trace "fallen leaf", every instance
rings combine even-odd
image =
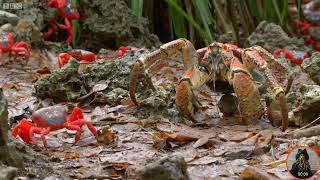
[[[80,154],[78,153],[67,153],[65,154],[64,155],[64,159],[73,159],[80,158]]]
[[[98,144],[108,145],[109,144],[113,142],[116,142],[114,141],[118,138],[106,127],[101,130],[97,131],[96,139],[97,139]]]
[[[102,82],[95,84],[93,88],[92,87],[92,92],[97,92],[105,90],[108,86],[108,84],[103,82]]]
[[[47,74],[51,73],[50,69],[46,66],[45,66],[41,68],[36,71],[37,73],[42,74]]]
[[[208,143],[209,140],[208,137],[203,137],[199,139],[193,144],[194,149],[195,148],[197,148],[202,146]]]
[[[158,86],[165,88],[169,86],[165,83],[163,82],[161,82],[161,84],[160,82]]]
[[[188,162],[188,165],[206,165],[214,163],[223,161],[223,158],[219,157],[217,157],[203,156],[205,157],[195,158],[191,161]]]
[[[168,79],[172,82],[177,83],[179,79],[176,77],[171,77]]]
[[[134,106],[135,105],[131,99],[123,99],[119,102],[121,102],[121,105],[132,106]]]
[[[286,159],[282,159],[284,160],[280,160],[274,161],[270,163],[266,164],[266,165],[274,168],[280,165],[281,164],[286,163]]]
[[[16,89],[18,92],[20,90],[20,86],[16,83],[9,81],[6,82],[1,85],[2,90],[3,89]]]
[[[258,141],[259,137],[261,137],[261,134],[259,133],[245,140],[240,143],[242,145],[256,145]]]
[[[270,175],[263,170],[255,167],[248,167],[244,169],[240,174],[240,178],[243,179],[249,179],[266,180],[273,180],[274,178],[274,177]]]

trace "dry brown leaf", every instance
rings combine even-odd
[[[20,86],[16,83],[9,81],[5,82],[4,84],[2,84],[1,88],[6,89],[16,89],[18,92],[20,90]]]
[[[286,159],[284,159],[282,160],[273,161],[273,162],[267,164],[267,166],[273,167],[274,168],[280,165],[281,164],[286,163]]]
[[[240,144],[245,145],[256,145],[258,141],[258,140],[261,136],[261,134],[259,133],[241,142]]]
[[[120,175],[120,176],[124,175],[127,170],[127,168],[128,168],[130,164],[127,162],[115,162],[111,164],[112,168],[111,174],[113,175],[111,176],[116,176]]]
[[[64,159],[73,159],[80,158],[80,154],[78,153],[67,153],[65,154],[64,155]]]
[[[95,152],[91,152],[93,153],[89,153],[89,154],[85,156],[88,157],[96,157],[97,155],[97,153]]]
[[[184,143],[192,141],[199,139],[191,136],[190,136],[187,134],[179,132],[179,133],[168,134],[169,137],[168,140],[174,142],[172,141],[176,141],[179,142]]]
[[[102,130],[98,131],[97,132],[96,138],[98,143],[100,144],[107,145],[111,143],[116,141],[117,139],[116,135],[111,132],[108,128],[103,128]]]
[[[202,99],[212,102],[213,101],[211,96],[210,96],[208,92],[204,91],[201,91],[199,94],[201,99]]]
[[[124,99],[120,101],[121,103],[121,105],[134,106],[135,105],[131,99]]]
[[[165,88],[168,86],[166,83],[163,82],[159,83],[158,87],[159,86]]]
[[[42,74],[47,74],[51,73],[50,69],[46,66],[43,67],[37,70],[37,73]]]
[[[173,73],[173,69],[169,67],[167,67],[163,69],[164,74],[172,74]]]
[[[168,78],[171,82],[176,83],[177,83],[179,79],[176,77],[171,77],[169,78]]]
[[[247,179],[264,180],[273,180],[274,178],[274,177],[266,173],[265,171],[255,167],[248,167],[244,169],[240,174],[240,178],[243,179]]]
[[[197,148],[202,146],[208,143],[209,140],[208,137],[203,137],[199,139],[193,144],[194,149],[195,148]]]

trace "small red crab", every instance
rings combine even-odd
[[[310,22],[306,21],[298,21],[297,23],[297,27],[302,31],[304,40],[306,44],[312,45],[315,50],[320,51],[320,20],[319,18],[319,22],[315,23]],[[319,14],[320,16],[320,13]]]
[[[5,53],[9,52],[10,53],[14,52],[14,58],[16,59],[17,56],[22,52],[24,52],[24,59],[27,63],[28,61],[30,56],[30,52],[28,48],[28,44],[27,43],[22,41],[20,42],[13,43],[13,37],[12,33],[2,32],[0,32],[0,59],[2,58],[2,54]]]
[[[278,58],[280,54],[284,54],[284,57],[292,63],[298,65],[302,63],[304,59],[308,58],[310,56],[308,52],[304,51],[298,51],[283,49],[278,49],[274,51],[273,55],[277,58]]]
[[[64,66],[69,60],[72,57],[79,61],[81,62],[79,63],[84,63],[93,62],[101,58],[102,57],[96,57],[96,55],[92,52],[84,50],[78,49],[74,49],[69,52],[65,53],[60,53],[58,56],[58,63],[60,68]]]
[[[49,4],[48,2],[48,7],[50,7],[54,6],[58,11],[60,15],[64,18],[64,23],[66,24],[57,24],[59,28],[64,29],[67,31],[68,35],[68,37],[66,41],[69,43],[72,41],[73,34],[73,30],[71,22],[71,20],[79,19],[80,18],[79,11],[78,13],[76,6],[75,8],[71,1],[72,0],[50,0]],[[47,32],[51,32],[54,30],[54,26],[49,26],[48,31],[43,34],[48,34]]]
[[[303,8],[303,13],[305,18],[306,19],[297,21],[297,28],[302,32],[304,40],[306,44],[312,45],[315,50],[320,51],[320,14],[319,9],[320,5],[320,1],[310,1],[310,2],[306,4]]]
[[[80,128],[85,124],[94,136],[97,132],[92,124],[85,120],[82,112],[80,108],[76,107],[73,110],[70,116],[67,115],[66,107],[61,105],[58,105],[40,109],[32,113],[32,119],[35,124],[24,118],[12,129],[12,136],[15,137],[19,136],[26,143],[32,141],[37,148],[39,148],[37,139],[35,138],[34,134],[40,134],[44,145],[47,150],[48,145],[45,136],[51,132],[49,131],[54,131],[59,129],[66,128],[69,130],[75,130],[78,132],[75,136],[75,143],[79,141],[83,130]]]

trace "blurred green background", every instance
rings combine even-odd
[[[241,45],[248,36],[253,32],[255,28],[260,22],[265,20],[269,22],[273,22],[279,25],[290,35],[295,35],[295,25],[293,17],[289,15],[289,7],[296,7],[298,11],[296,18],[301,18],[301,6],[302,0],[215,0],[127,0],[128,5],[133,11],[136,16],[143,16],[149,20],[149,28],[151,32],[159,36],[161,42],[167,42],[177,38],[184,37],[188,39],[197,46],[202,46],[207,45],[216,40],[235,43]]]

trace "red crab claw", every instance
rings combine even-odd
[[[309,57],[309,53],[308,52],[296,51],[289,50],[283,49],[278,49],[274,51],[273,55],[277,58],[278,58],[280,54],[284,54],[284,57],[288,60],[294,64],[300,64],[304,61],[303,60]]]
[[[49,133],[49,130],[43,128],[35,127],[31,122],[24,118],[14,127],[11,133],[14,138],[15,136],[15,139],[18,135],[26,144],[30,142],[30,139],[36,147],[38,150],[39,148],[38,142],[34,135],[35,134],[40,134],[44,145],[47,150],[47,142],[45,138],[45,135]]]
[[[31,139],[30,138],[29,134],[30,128],[34,125],[31,122],[24,118],[25,119],[23,119],[12,129],[11,134],[14,138],[17,138],[19,136],[25,143],[29,143]]]
[[[18,57],[19,52],[24,52],[24,59],[26,62],[27,64],[28,62],[30,57],[30,53],[31,54],[29,49],[28,48],[28,44],[25,42],[18,42],[14,44],[12,48],[12,49],[15,53],[14,57],[16,60],[17,55]]]
[[[87,51],[80,49],[74,49],[67,53],[69,54],[73,57],[78,60],[82,63],[92,62],[96,61],[96,58],[94,53],[89,51]]]
[[[58,62],[60,69],[62,67],[69,61],[70,57],[72,57],[70,54],[66,53],[60,53],[58,56]]]
[[[127,47],[129,46],[121,46],[116,52],[115,57],[117,58],[123,56],[129,48]]]
[[[47,40],[57,31],[57,26],[53,23],[52,23],[46,28],[48,29],[44,32],[43,33],[43,37],[46,41]]]

